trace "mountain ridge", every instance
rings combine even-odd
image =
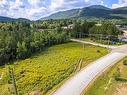
[[[25,18],[12,18],[8,17],[0,16],[0,22],[12,22],[16,21],[23,22],[30,22],[30,20]]]
[[[127,7],[122,7],[114,9],[111,9],[101,5],[92,5],[92,6],[81,8],[75,9],[64,11],[62,11],[52,14],[51,15],[40,19],[41,20],[56,19],[63,19],[78,18],[84,18],[88,19],[91,18],[96,18],[111,19],[126,19],[127,17]]]
[[[94,5],[90,6],[82,8],[72,9],[64,11],[60,11],[52,14],[49,16],[42,18],[36,21],[42,20],[57,19],[92,19],[90,18],[94,19],[92,18],[102,19],[100,18],[105,19],[127,19],[127,7],[120,7],[115,9],[111,9],[101,5]],[[24,18],[12,18],[8,17],[0,16],[0,22],[11,22],[15,21],[24,22],[31,22],[31,20]]]

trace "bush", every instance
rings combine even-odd
[[[127,82],[127,78],[117,77],[114,79],[117,81]]]
[[[127,60],[124,60],[123,63],[125,65],[127,65]]]
[[[99,50],[97,50],[97,53],[101,53],[101,51]]]

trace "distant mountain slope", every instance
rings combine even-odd
[[[51,15],[47,17],[41,19],[59,19],[70,18],[77,17],[80,10],[81,9],[71,9],[73,10],[63,11],[59,12]]]
[[[93,5],[85,8],[96,9],[100,9],[109,10],[111,9],[104,6],[100,5]]]
[[[0,16],[0,21],[6,21],[4,22],[9,21],[14,21],[15,19],[7,17]]]
[[[74,9],[61,12],[55,13],[47,17],[41,19],[41,20],[54,19],[60,19],[75,18],[87,18],[85,19],[90,18],[97,18],[112,19],[123,19],[127,18],[127,7],[118,8],[116,9],[112,9],[99,5],[95,5],[87,7],[80,9]]]
[[[18,19],[6,17],[0,16],[0,22],[10,22],[15,21],[26,22],[30,22],[30,20],[23,18],[18,18]]]
[[[115,9],[112,10],[112,14],[110,15],[122,17],[124,18],[127,18],[127,7],[123,7]]]
[[[16,21],[23,22],[31,22],[31,20],[24,18],[19,18],[17,19],[16,20]]]

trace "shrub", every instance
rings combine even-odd
[[[123,63],[125,65],[127,65],[127,60],[124,60]]]
[[[101,53],[101,51],[99,50],[97,50],[97,53]]]
[[[127,82],[127,78],[117,77],[114,79],[117,81]]]

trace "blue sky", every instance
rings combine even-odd
[[[127,0],[0,0],[0,16],[4,16],[16,18],[27,18],[33,20],[39,19],[40,18],[51,14],[59,11],[62,11],[75,8],[79,8],[86,7],[92,5],[101,5],[112,8],[122,7],[127,6]]]
[[[116,0],[103,0],[104,4],[107,5],[109,6],[107,7],[112,7],[112,4],[116,4],[120,1]]]

